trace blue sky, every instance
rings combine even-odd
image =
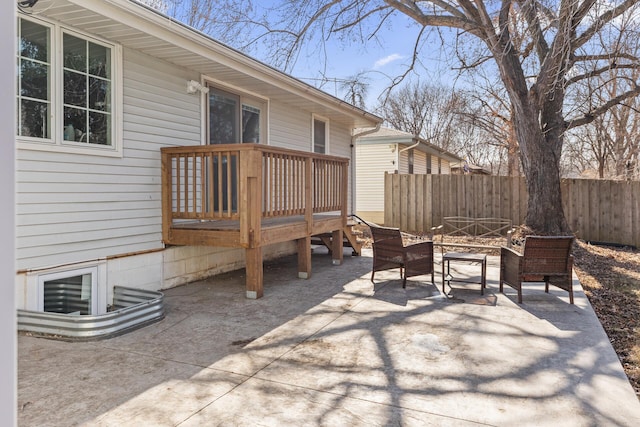
[[[332,35],[325,43],[327,59],[325,63],[323,58],[318,58],[317,45],[314,41],[305,44],[301,53],[298,57],[294,68],[286,71],[291,75],[318,87],[335,96],[342,98],[339,82],[321,84],[323,73],[327,77],[337,79],[346,79],[361,73],[365,73],[369,87],[365,108],[372,111],[378,104],[380,95],[391,83],[392,79],[404,73],[412,58],[415,41],[420,29],[414,21],[400,12],[395,12],[379,30],[377,38],[363,45],[359,40],[348,44],[340,40],[337,35]],[[414,75],[411,79],[451,85],[455,75],[442,58],[441,40],[437,34],[431,34],[420,48],[421,65],[417,69],[419,76]],[[255,45],[247,53],[268,64],[266,52]],[[140,0],[155,7],[159,5],[165,12],[169,2],[165,0]],[[268,8],[280,2],[273,0],[264,0],[254,3],[260,7]],[[171,3],[178,8],[186,7],[189,2]],[[378,25],[376,21],[370,20],[364,25]],[[267,9],[260,9],[257,13],[262,13]]]
[[[346,78],[365,72],[370,86],[366,103],[368,109],[373,109],[378,103],[378,97],[389,85],[392,79],[402,74],[411,61],[415,42],[419,29],[409,18],[401,15],[393,17],[390,30],[383,31],[377,41],[370,41],[364,46],[358,42],[348,45],[332,37],[326,42],[327,60],[325,73],[328,77]],[[419,75],[412,78],[448,85],[452,84],[454,73],[443,59],[440,40],[432,35],[420,50],[420,57],[424,67],[418,67]],[[316,86],[318,81],[311,79],[321,77],[321,70],[315,55],[306,56],[303,52],[291,74]],[[326,83],[321,89],[340,97],[339,85]]]

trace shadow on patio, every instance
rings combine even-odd
[[[477,285],[454,285],[453,299],[443,298],[437,275],[435,286],[413,278],[403,290],[396,270],[378,273],[375,288],[369,280],[371,264],[370,257],[346,257],[343,266],[329,266],[326,253],[313,254],[313,277],[308,280],[295,279],[296,257],[289,257],[265,265],[265,297],[259,300],[245,299],[243,270],[166,291],[167,318],[158,323],[114,339],[90,343],[68,343],[21,336],[19,340],[19,425],[377,425],[556,425],[561,418],[564,425],[640,425],[640,405],[606,336],[578,285],[575,305],[569,305],[566,292],[554,289],[546,295],[541,288],[526,290],[523,306],[514,303],[515,293],[499,294],[497,288],[497,259],[490,259],[488,273],[487,304],[481,302]]]

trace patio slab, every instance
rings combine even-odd
[[[371,264],[368,250],[360,257],[345,256],[343,266],[332,266],[330,258],[319,249],[313,256],[313,275],[309,280],[297,279],[296,257],[288,257],[265,265],[265,296],[257,301],[244,298],[244,271],[228,273],[166,291],[166,319],[125,335],[93,343],[70,343],[20,335],[18,341],[18,420],[20,426],[117,425],[195,426],[200,425],[342,425],[465,426],[470,425],[567,426],[640,426],[640,405],[603,330],[576,280],[574,305],[568,304],[568,294],[558,288],[545,295],[542,285],[529,285],[524,292],[524,304],[517,304],[515,291],[498,292],[498,257],[489,257],[486,294],[480,295],[479,284],[453,283],[443,296],[438,273],[435,286],[426,282],[428,276],[409,279],[404,290],[397,271],[377,272],[375,286],[369,281]],[[477,266],[456,265],[456,275],[477,275]]]

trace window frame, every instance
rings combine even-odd
[[[88,315],[95,315],[99,313],[99,303],[98,287],[99,275],[98,266],[95,265],[82,268],[72,269],[40,274],[37,277],[37,311],[44,312],[44,284],[48,281],[61,279],[90,274],[91,276],[91,299],[90,303],[91,311]]]
[[[48,20],[19,13],[16,19],[29,21],[48,28],[50,32],[50,74],[49,78],[50,86],[50,108],[51,138],[40,138],[20,136],[16,128],[14,131],[18,148],[40,151],[45,151],[78,154],[86,154],[110,157],[123,157],[122,128],[123,114],[122,75],[122,45],[98,38],[93,35]],[[111,52],[111,77],[110,81],[111,87],[111,145],[105,145],[71,141],[64,140],[64,83],[63,38],[65,33],[86,41],[109,48]],[[16,109],[20,87],[18,87],[15,95]],[[16,32],[16,43],[20,35]]]
[[[328,118],[316,114],[312,114],[311,125],[311,152],[318,154],[330,154],[330,122]],[[316,147],[315,138],[316,140],[315,129],[315,122],[317,121],[325,123],[324,134],[324,152],[320,153],[315,151]]]
[[[230,87],[218,81],[204,77],[201,84],[209,89],[209,93],[204,94],[203,99],[203,118],[202,122],[203,132],[203,145],[209,145],[211,140],[210,135],[210,93],[214,92],[234,96],[238,101],[236,116],[238,121],[237,125],[238,141],[233,143],[248,143],[243,140],[244,129],[242,123],[244,107],[248,107],[259,112],[259,127],[258,144],[268,145],[269,141],[268,136],[268,124],[269,100],[260,96],[252,94],[234,87]]]
[[[53,120],[54,96],[54,78],[53,73],[54,69],[55,55],[53,41],[55,29],[53,25],[31,19],[26,21],[45,27],[48,31],[48,53],[47,51],[49,72],[47,78],[48,89],[47,87],[48,97],[46,101],[49,107],[49,116],[47,120],[49,128],[49,138],[41,138],[19,135],[21,129],[15,129],[16,138],[38,142],[53,142],[55,135],[55,124]],[[21,91],[23,78],[21,73],[22,57],[19,45],[16,49],[16,58],[18,73],[16,76],[16,101],[17,127],[22,128],[22,110],[21,105],[17,102],[24,100]],[[20,43],[20,33],[23,27],[20,18],[16,25],[16,43]],[[43,62],[37,61],[31,60],[34,62]]]

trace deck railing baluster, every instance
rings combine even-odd
[[[273,218],[307,214],[308,208],[314,213],[342,211],[348,187],[345,183],[347,159],[253,144],[237,145],[181,147],[163,148],[163,192],[170,193],[163,197],[163,212],[170,212],[170,222],[174,219],[189,220],[200,220],[239,219],[241,205],[240,198],[241,181],[245,175],[241,169],[242,157],[253,151],[261,153],[262,160],[258,164],[262,185],[257,194],[261,199],[259,216]]]

